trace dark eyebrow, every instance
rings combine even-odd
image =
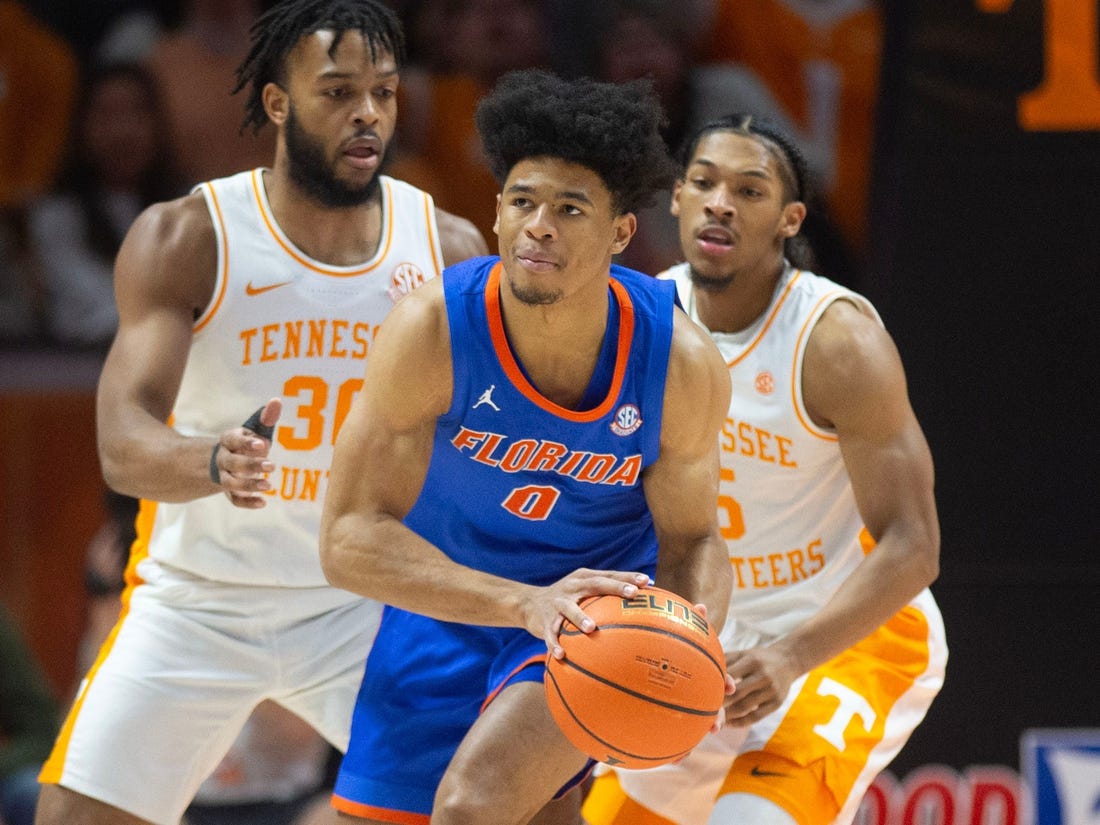
[[[590,206],[594,205],[590,198],[582,191],[572,190],[565,190],[555,193],[555,199],[577,201]],[[534,187],[526,184],[516,183],[508,187],[505,191],[506,194],[511,193],[532,194],[534,191]]]
[[[322,73],[317,77],[320,82],[335,80],[345,80],[356,76],[358,72],[343,72],[333,69]],[[383,81],[400,76],[400,72],[397,68],[390,70],[376,72],[376,79]]]
[[[738,176],[743,176],[759,178],[766,181],[772,181],[776,178],[768,173],[765,169],[752,169],[742,170],[735,173]],[[711,170],[717,169],[718,165],[712,161],[704,157],[699,157],[694,159],[689,167],[698,165],[706,167]]]

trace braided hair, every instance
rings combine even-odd
[[[377,60],[380,51],[391,53],[400,68],[405,59],[405,37],[400,21],[392,9],[380,0],[283,0],[261,15],[252,26],[250,51],[236,71],[237,80],[233,94],[249,86],[241,131],[251,127],[255,133],[268,121],[262,98],[262,90],[267,83],[286,84],[286,59],[302,37],[321,30],[333,30],[337,34],[328,52],[333,55],[346,31],[359,31],[370,46],[372,59]]]

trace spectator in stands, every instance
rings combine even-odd
[[[493,238],[494,204],[499,187],[485,163],[474,124],[474,110],[479,99],[505,71],[543,66],[549,58],[545,31],[548,23],[541,0],[424,0],[408,25],[421,65],[402,72],[400,117],[391,174],[432,192],[438,206],[472,221],[486,238]]]
[[[42,292],[33,258],[29,254],[26,229],[26,207],[52,185],[61,162],[78,76],[77,59],[66,41],[42,24],[21,1],[0,0],[0,341],[8,343],[32,340],[40,336],[43,313]]]
[[[69,161],[56,190],[31,208],[28,225],[46,289],[48,330],[53,340],[64,345],[105,348],[113,337],[117,324],[113,287],[113,259],[134,217],[151,203],[185,194],[168,141],[168,128],[157,85],[149,72],[136,64],[115,64],[93,70],[86,79],[73,126]]]
[[[231,95],[235,70],[248,52],[250,28],[262,9],[260,0],[187,0],[183,18],[179,26],[158,38],[147,57],[148,64],[159,82],[169,115],[173,152],[187,185],[228,175],[243,169],[268,165],[274,152],[274,130],[267,126],[256,133],[241,129],[241,101]]]

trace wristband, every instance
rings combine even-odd
[[[217,465],[216,458],[221,445],[220,442],[215,444],[211,453],[209,465],[209,474],[212,481],[216,484],[220,486],[221,484],[219,469]]]

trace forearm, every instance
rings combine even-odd
[[[357,515],[344,514],[326,521],[321,530],[321,565],[330,584],[397,607],[445,621],[490,626],[526,626],[522,607],[536,587],[486,573],[453,562],[443,552],[392,517],[369,520]]]
[[[190,437],[182,435],[170,427],[148,416],[141,416],[139,420],[132,420],[123,426],[112,426],[108,435],[100,433],[99,452],[105,480],[111,489],[130,496],[165,502],[184,502],[218,493],[222,488],[212,480],[210,473],[210,457],[217,439],[210,437]]]
[[[807,672],[840,654],[863,639],[894,616],[934,580],[935,574],[926,562],[923,554],[882,542],[860,565],[819,612],[775,644],[797,662],[801,673]]]
[[[676,593],[695,604],[706,604],[708,621],[718,630],[723,626],[728,610],[732,585],[732,572],[725,543],[718,536],[697,542],[683,552],[668,552],[663,548],[659,557],[656,582],[659,586]]]

